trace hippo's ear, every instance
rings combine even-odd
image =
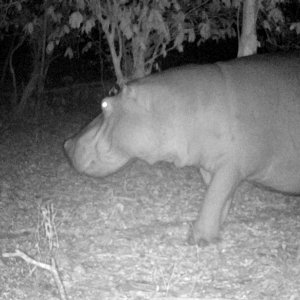
[[[136,92],[134,88],[135,87],[130,86],[125,84],[122,89],[122,92],[126,98],[129,97],[127,98],[135,99],[136,97]]]
[[[124,85],[123,90],[123,95],[124,95],[127,100],[128,98],[130,104],[140,108],[148,112],[151,112],[152,110],[152,105],[151,98],[147,97],[145,97],[144,93],[142,93],[141,89],[134,85]]]

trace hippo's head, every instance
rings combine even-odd
[[[82,173],[93,176],[105,176],[111,174],[119,169],[132,159],[138,157],[146,160],[151,163],[153,157],[157,158],[158,144],[158,136],[157,131],[153,125],[153,115],[149,105],[149,101],[139,101],[134,87],[129,86],[125,86],[120,94],[103,99],[102,104],[102,113],[97,117],[79,133],[65,142],[64,146],[66,153],[75,169]]]

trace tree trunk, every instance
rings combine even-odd
[[[8,53],[5,60],[3,68],[1,77],[0,86],[3,87],[5,79],[7,73],[7,69],[9,65],[11,54],[13,52],[15,40],[16,40],[16,34],[14,34],[11,41]]]
[[[134,60],[133,65],[133,70],[132,75],[131,73],[133,79],[140,78],[144,77],[146,75],[145,72],[145,50],[143,49],[142,48],[139,43],[139,39],[133,39],[132,43],[132,47],[133,59]]]
[[[243,16],[242,33],[239,42],[238,58],[239,57],[255,54],[257,51],[258,42],[257,41],[256,24],[259,5],[259,0],[244,0],[243,5]]]
[[[25,36],[22,36],[17,44],[18,45],[15,45],[10,53],[9,60],[9,66],[12,78],[13,88],[13,94],[10,103],[13,108],[15,108],[17,104],[18,99],[18,95],[16,77],[15,72],[13,64],[13,57],[16,50],[23,44],[25,40]]]
[[[39,73],[39,65],[37,64],[35,64],[34,69],[30,77],[30,79],[25,88],[22,94],[21,100],[15,108],[13,112],[13,119],[19,119],[23,113],[25,109],[28,104],[28,101],[31,96],[36,88],[37,87],[40,76]]]
[[[117,79],[117,83],[121,86],[122,86],[125,80],[121,69],[121,61],[122,57],[121,53],[122,45],[119,44],[120,50],[119,48],[119,53],[118,55],[115,46],[114,38],[114,34],[110,34],[109,32],[105,32],[107,40],[109,45],[113,63],[114,68]]]

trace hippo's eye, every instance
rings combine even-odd
[[[101,107],[103,111],[106,111],[110,110],[111,105],[107,99],[103,99],[103,101],[101,103]]]
[[[108,105],[107,101],[103,101],[101,105],[102,109],[105,110],[108,106]]]
[[[103,99],[102,103],[101,101],[101,105],[102,111],[105,113],[103,114],[108,114],[112,111],[112,107],[111,103],[108,98],[107,99]]]

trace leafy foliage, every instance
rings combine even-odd
[[[183,43],[185,40],[194,41],[195,37],[193,27],[186,20],[185,15],[180,6],[177,0],[145,0],[141,1],[133,0],[128,0],[118,1],[114,0],[99,1],[93,0],[83,1],[77,1],[77,11],[72,14],[69,22],[74,29],[81,25],[82,31],[88,33],[95,26],[96,21],[100,23],[103,30],[110,49],[116,74],[119,82],[123,82],[129,77],[140,77],[151,72],[159,56],[164,56],[172,49],[183,50]]]
[[[259,33],[260,33],[259,38],[262,47],[266,48],[270,51],[279,50],[277,49],[286,50],[297,48],[300,49],[300,41],[299,37],[300,31],[300,1],[275,1],[265,0],[261,2],[261,7],[259,12],[257,28]]]
[[[36,89],[42,90],[50,63],[57,57],[64,55],[72,58],[91,49],[97,49],[100,59],[104,56],[111,60],[119,84],[121,84],[132,78],[141,77],[159,68],[158,58],[164,57],[172,50],[183,51],[187,42],[195,42],[199,45],[209,39],[216,40],[231,38],[239,35],[241,23],[241,10],[242,0],[100,0],[37,0],[8,0],[0,2],[0,38],[9,35],[13,36],[11,49],[8,54],[11,74],[15,76],[14,72],[13,57],[16,50],[24,43],[29,46],[32,59],[31,79],[35,78],[35,82],[29,82],[31,87],[27,89],[27,98]],[[271,50],[282,49],[299,48],[300,43],[299,38],[300,28],[299,21],[300,7],[299,0],[261,0],[259,10],[257,26],[260,45]],[[17,98],[13,103],[17,104],[24,101]],[[15,90],[18,88],[13,83]]]

